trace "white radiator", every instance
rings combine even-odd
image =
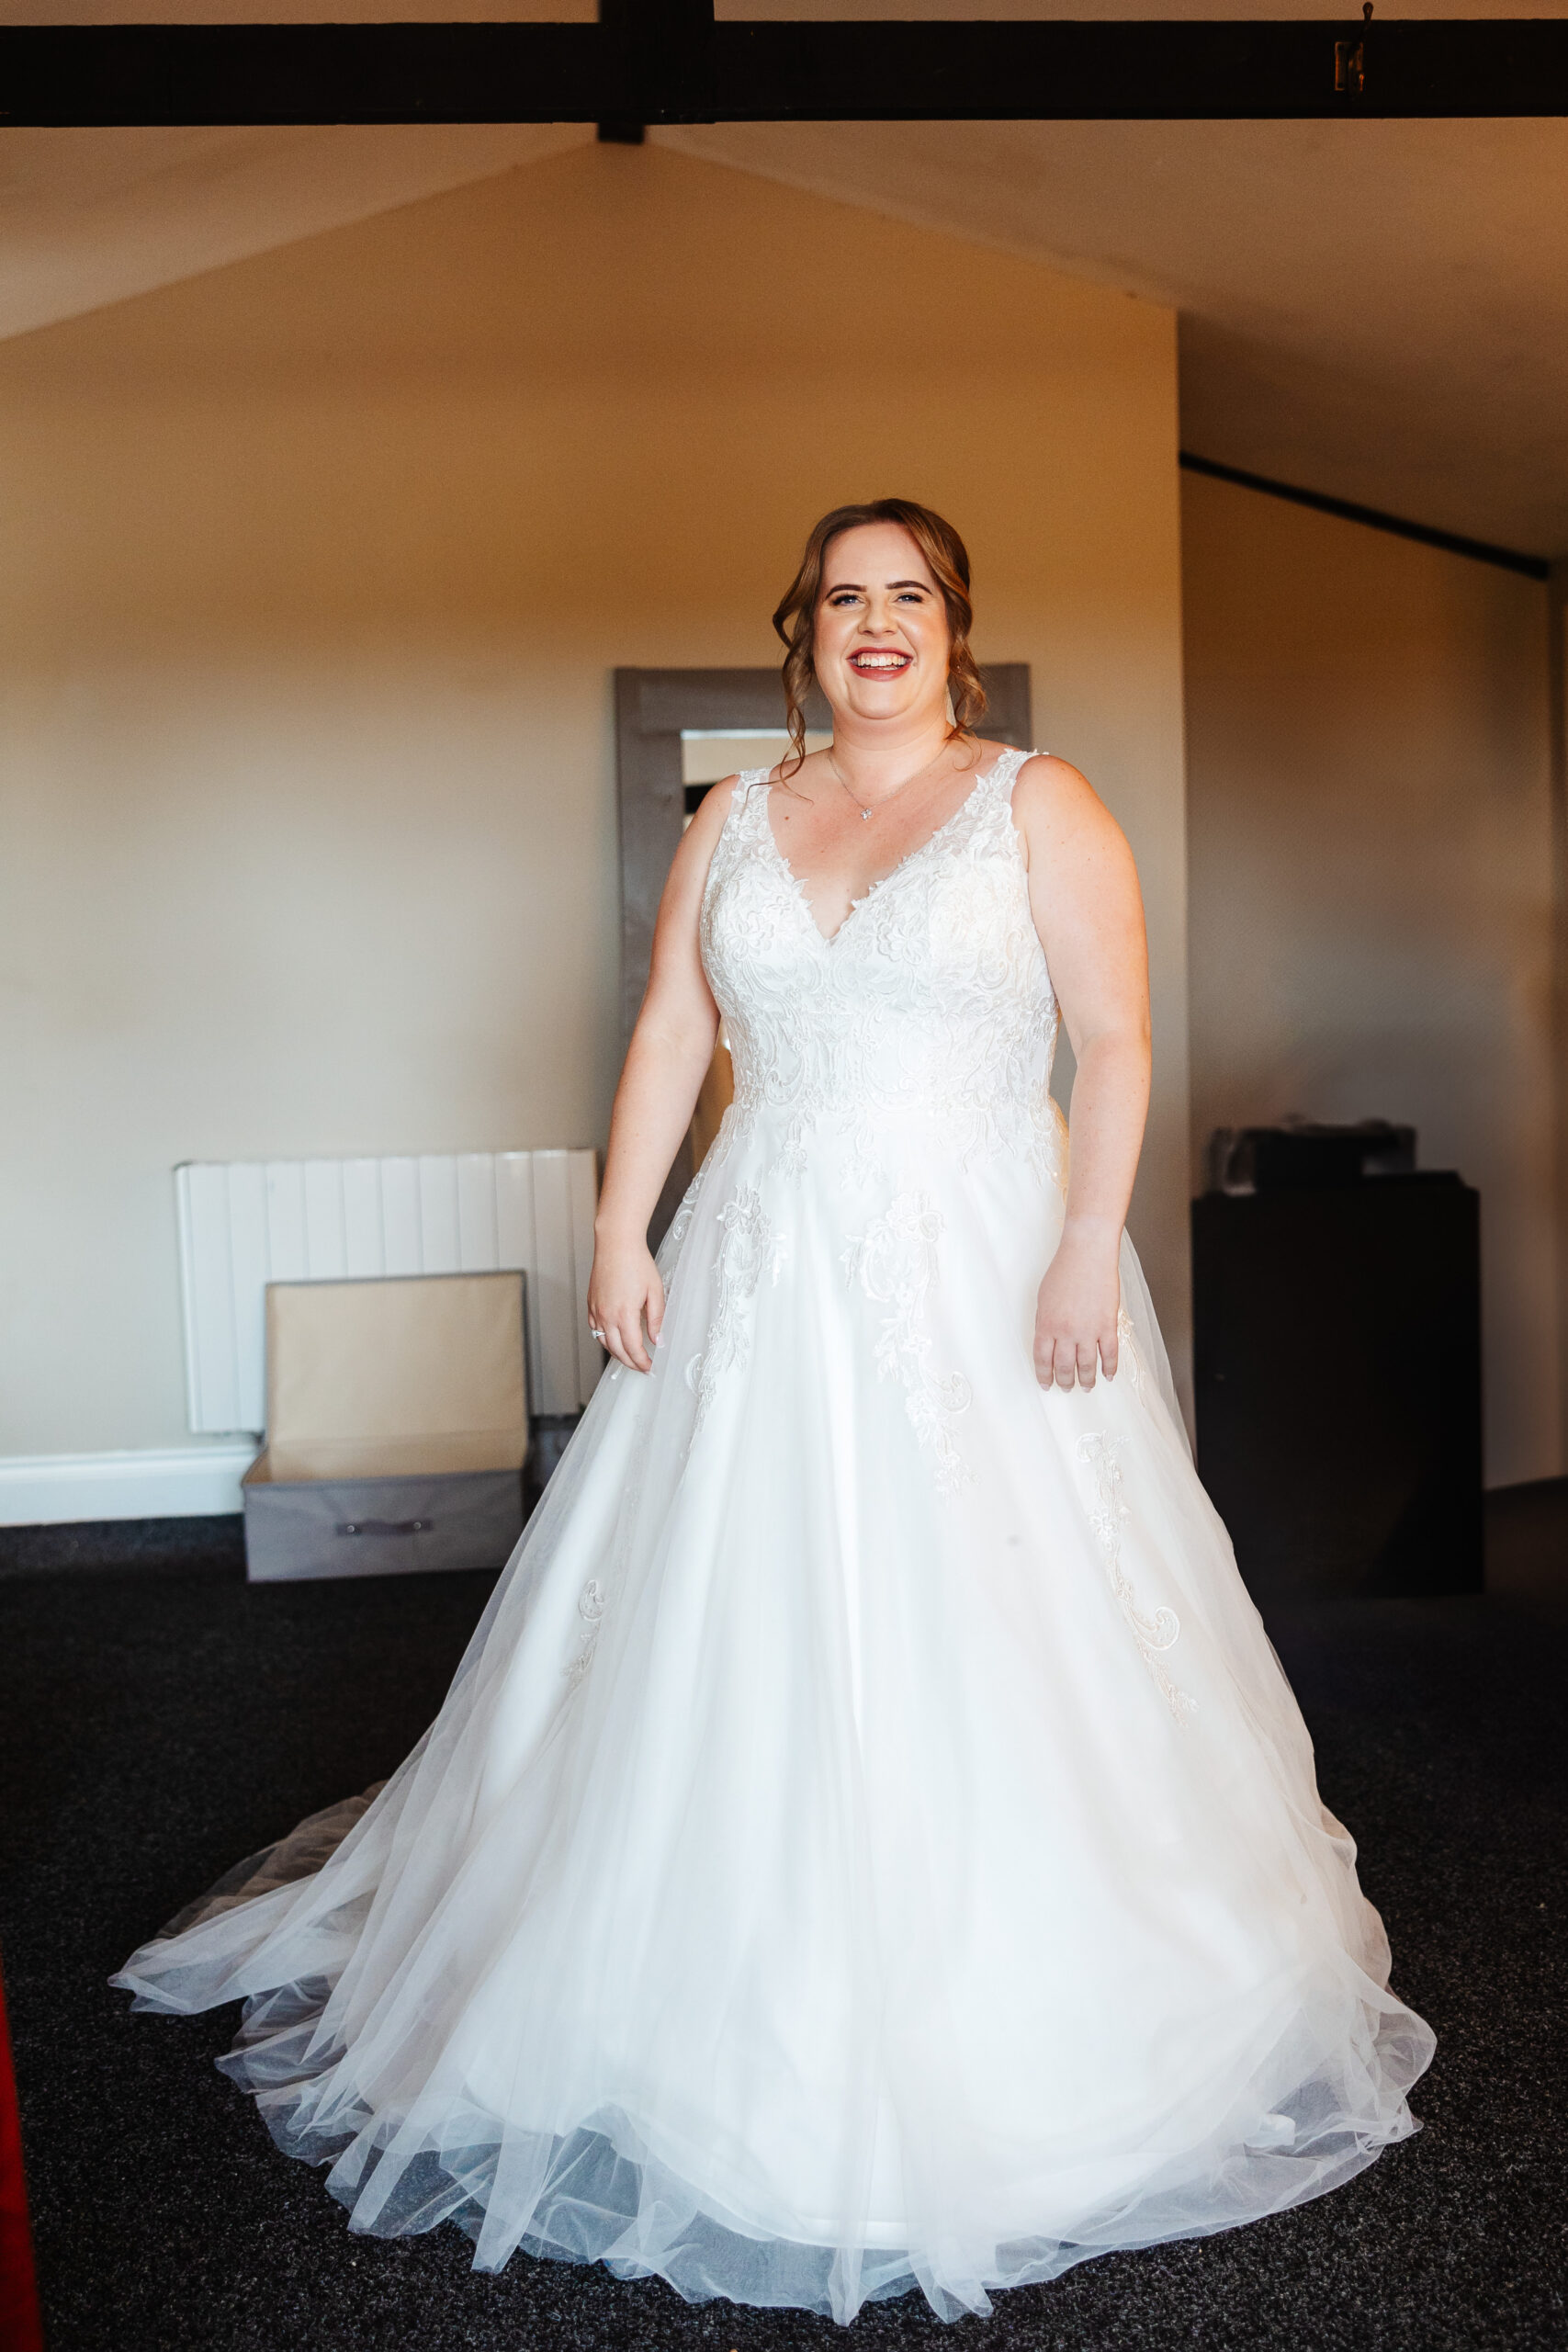
[[[587,1403],[605,1359],[588,1333],[586,1306],[596,1194],[595,1154],[585,1148],[297,1162],[183,1164],[175,1170],[190,1429],[197,1432],[261,1431],[265,1425],[264,1293],[266,1283],[522,1269],[525,1275],[530,1408],[536,1415],[573,1414]]]

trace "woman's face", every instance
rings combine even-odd
[[[869,720],[944,716],[948,673],[949,631],[942,596],[915,540],[899,526],[874,523],[844,531],[828,544],[814,626],[813,658],[818,679],[831,707]]]

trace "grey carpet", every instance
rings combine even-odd
[[[842,2332],[811,2316],[685,2305],[661,2284],[519,2257],[496,2278],[471,2273],[469,2243],[451,2228],[393,2244],[350,2236],[318,2173],[278,2155],[246,2100],[212,2069],[233,2018],[137,2018],[103,1980],[136,1942],[231,1864],[306,1814],[391,1770],[436,1707],[491,1580],[457,1577],[248,1589],[226,1564],[193,1574],[187,1558],[170,1573],[15,1574],[0,1581],[0,1755],[6,1793],[0,1830],[0,1917],[51,2352],[595,2352],[619,2346],[749,2352],[844,2343]],[[1362,1842],[1366,1886],[1389,1920],[1400,1991],[1435,2024],[1440,2051],[1416,2103],[1427,2128],[1337,2195],[1246,2232],[1089,2263],[1054,2284],[998,2298],[995,2318],[944,2332],[918,2296],[866,2311],[852,2333],[858,2346],[949,2342],[1000,2352],[1154,2352],[1154,2347],[1290,2347],[1290,2352],[1511,2352],[1568,2342],[1568,2143],[1559,2109],[1565,2069],[1563,1623],[1548,1610],[1469,1599],[1347,1603],[1298,1611],[1272,1625],[1317,1739],[1324,1792]]]

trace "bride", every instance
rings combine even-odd
[[[853,2314],[917,2283],[947,2319],[1100,2252],[1228,2228],[1334,2188],[1415,2128],[1404,2101],[1433,2038],[1391,1993],[1382,1926],[1358,1889],[1351,1839],[1317,1798],[1308,1735],[1191,1464],[1149,1298],[1123,1227],[1145,1116],[1149,1060],[1143,920],[1130,851],[1081,775],[1065,763],[981,743],[966,554],[952,526],[916,504],[885,500],[825,516],[777,615],[795,749],[775,771],[736,775],[705,798],[668,878],[649,988],[615,1106],[589,1306],[614,1361],[480,1623],[435,1724],[374,1801],[321,1817],[130,1960],[115,1981],[164,2011],[246,2003],[228,2059],[283,2148],[321,2164],[356,2230],[395,2234],[457,2220],[490,2269],[522,2249],[667,2278],[682,2295]],[[654,1262],[646,1230],[724,1019],[735,1065],[735,1102]],[[1076,1049],[1071,1161],[1047,1083],[1059,1016]],[[831,749],[804,756],[803,700],[815,679],[833,709]]]

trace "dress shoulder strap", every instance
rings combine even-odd
[[[753,836],[759,824],[765,824],[770,768],[764,767],[739,770],[726,824],[739,836],[749,839]]]
[[[756,788],[765,785],[770,771],[766,767],[737,771],[736,782],[709,866],[709,886],[721,869],[726,869],[737,857],[744,856],[754,843],[759,818],[765,823],[766,790]]]
[[[996,796],[1010,796],[1022,766],[1038,754],[1035,751],[1010,745],[1003,749],[988,774],[987,782]]]

